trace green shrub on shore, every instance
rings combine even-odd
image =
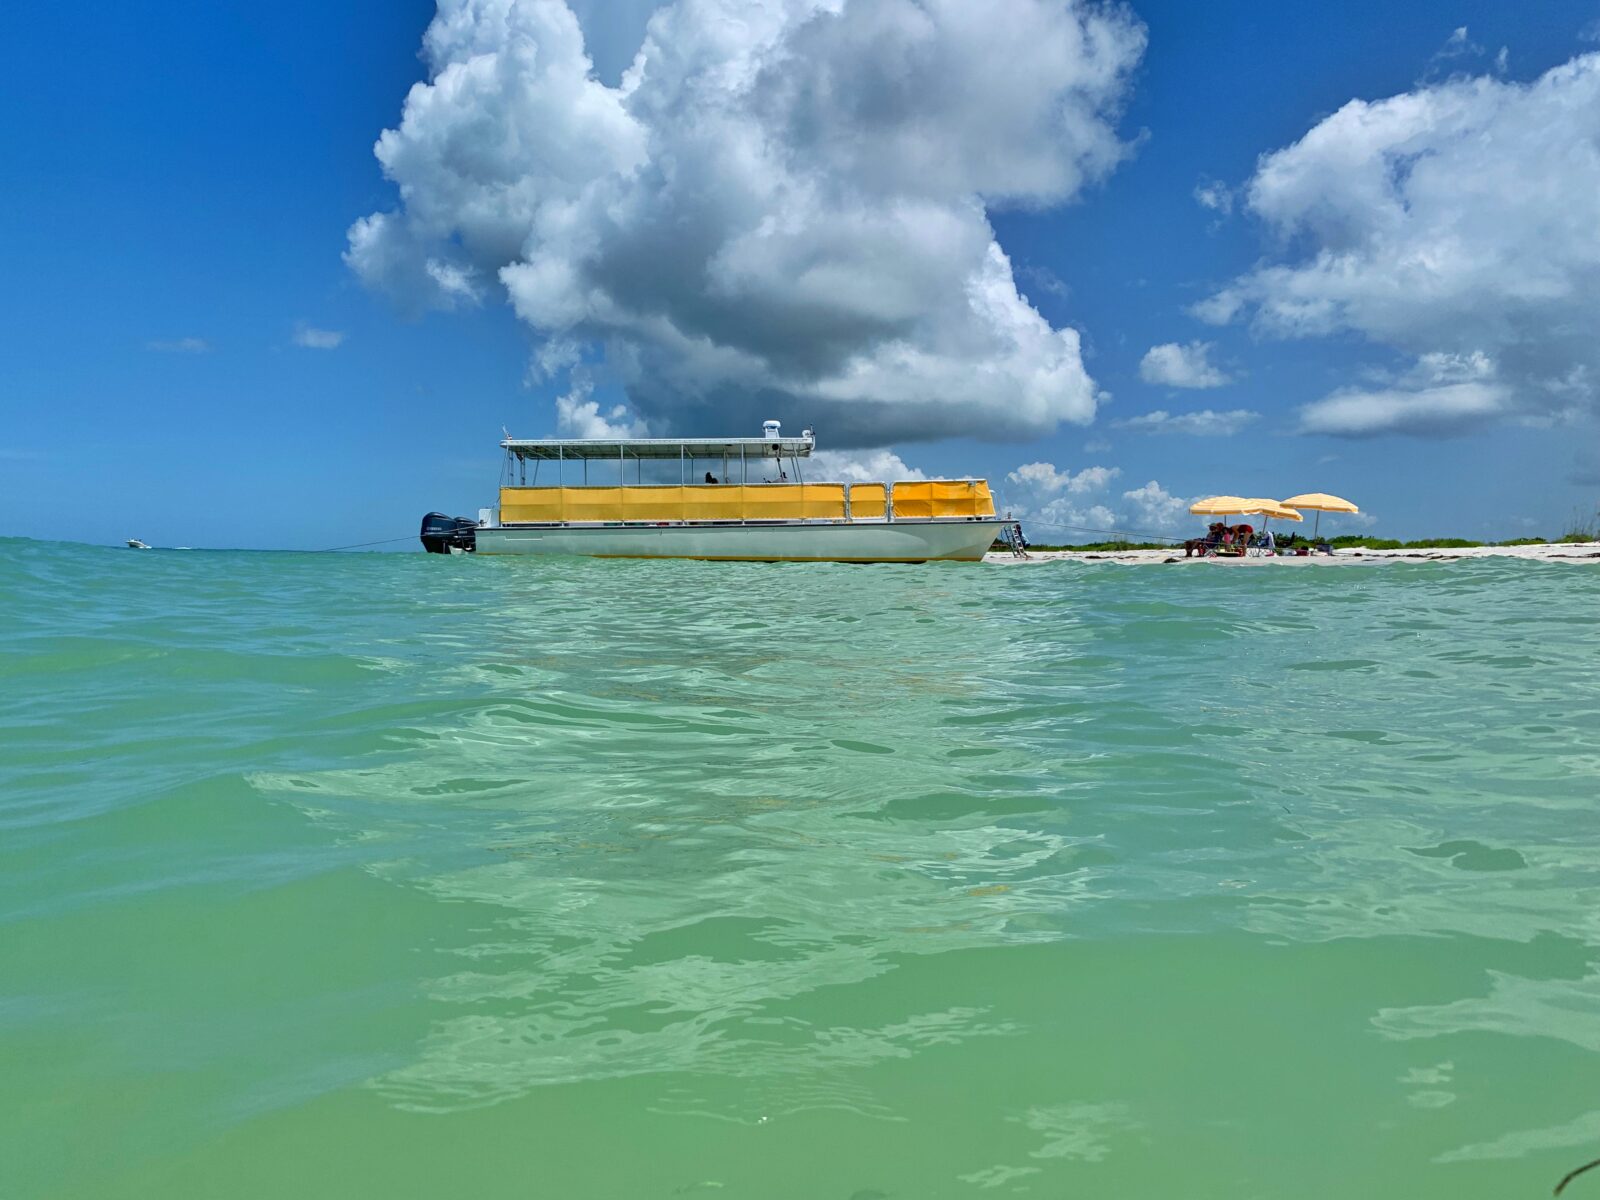
[[[1600,504],[1591,511],[1575,510],[1568,530],[1557,541],[1563,544],[1579,543],[1600,540]]]
[[[1539,537],[1526,537],[1507,540],[1495,544],[1499,546],[1509,547],[1529,545],[1544,545],[1549,544],[1546,539]]]
[[[1365,535],[1340,535],[1340,536],[1323,539],[1335,548],[1384,549],[1400,549],[1404,546],[1399,540],[1379,538]]]
[[[1353,548],[1379,550],[1420,549],[1454,549],[1482,547],[1485,543],[1475,540],[1460,538],[1431,538],[1406,541],[1362,535],[1342,535],[1327,539],[1335,548]]]

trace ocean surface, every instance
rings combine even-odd
[[[915,1200],[932,1197],[1539,1197],[1600,1147],[1600,565],[1496,561],[1251,571],[1056,563],[1035,568],[712,564],[125,550],[3,540],[0,564],[0,1197],[15,1198],[684,1198],[698,1200]],[[1600,1170],[1573,1182],[1566,1197],[1600,1196]]]

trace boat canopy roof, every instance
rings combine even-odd
[[[505,438],[499,443],[509,454],[523,460],[586,460],[715,458],[748,456],[754,458],[780,456],[786,458],[809,457],[814,447],[814,437],[784,437],[768,437],[689,439],[529,439]]]

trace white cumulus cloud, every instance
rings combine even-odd
[[[558,431],[563,437],[600,440],[642,438],[650,436],[648,426],[634,417],[625,405],[615,405],[602,413],[599,402],[591,398],[592,385],[586,380],[575,381],[571,390],[556,400]]]
[[[1033,534],[1034,540],[1056,540],[1093,537],[1091,532],[1110,529],[1117,520],[1116,513],[1097,496],[1120,472],[1117,468],[1089,467],[1077,472],[1057,468],[1054,464],[1042,461],[1024,464],[1008,473],[1007,480],[1012,486],[1004,496],[1011,513],[1018,518],[1042,527],[1046,532]]]
[[[1049,495],[1064,492],[1079,494],[1101,491],[1121,473],[1119,467],[1089,466],[1078,472],[1059,470],[1053,463],[1034,462],[1023,465],[1008,473],[1008,480],[1038,494]]]
[[[1439,50],[1435,52],[1430,64],[1430,69],[1437,69],[1455,59],[1481,56],[1484,52],[1484,48],[1470,40],[1467,26],[1461,26],[1454,29]]]
[[[959,434],[1018,437],[1093,418],[1099,394],[1083,363],[1077,330],[1052,327],[1023,296],[987,218],[991,207],[1057,205],[1110,172],[1129,151],[1114,127],[1145,32],[1127,9],[1080,0],[771,0],[675,0],[652,14],[635,58],[614,87],[595,74],[577,16],[559,0],[443,0],[423,42],[429,78],[410,89],[399,124],[380,137],[375,153],[401,195],[399,208],[364,217],[351,228],[346,260],[362,278],[412,308],[449,307],[504,296],[542,341],[586,346],[621,380],[638,415],[661,429],[741,429],[768,415],[816,426],[832,445],[858,446]]]
[[[1358,334],[1411,364],[1390,387],[1346,389],[1310,405],[1301,416],[1306,430],[1344,434],[1449,432],[1496,419],[1555,420],[1594,410],[1600,374],[1600,166],[1600,55],[1586,53],[1525,84],[1489,76],[1454,78],[1375,102],[1353,100],[1312,128],[1297,143],[1264,156],[1246,190],[1248,208],[1271,230],[1277,259],[1242,276],[1192,310],[1218,324],[1248,315],[1259,334],[1284,338]],[[1475,356],[1494,368],[1470,378],[1430,379],[1431,363],[1472,361]]]
[[[345,332],[320,329],[301,323],[296,328],[292,338],[293,344],[303,348],[327,350],[337,349],[346,338]]]
[[[202,354],[211,351],[210,343],[205,339],[191,336],[176,339],[162,340],[154,340],[146,343],[146,348],[152,351],[167,353]]]
[[[1303,432],[1359,437],[1391,432],[1417,434],[1457,432],[1503,415],[1512,408],[1512,390],[1497,378],[1496,363],[1480,351],[1465,355],[1436,352],[1422,356],[1412,368],[1382,386],[1342,389],[1300,408],[1300,425]]]
[[[801,464],[806,480],[851,482],[889,482],[922,480],[928,478],[924,472],[907,464],[893,451],[884,449],[858,451],[816,451],[808,462]]]
[[[1162,534],[1181,527],[1189,519],[1187,509],[1190,502],[1170,494],[1156,481],[1122,492],[1119,498],[1107,494],[1113,481],[1121,475],[1121,468],[1097,466],[1074,472],[1045,461],[1021,465],[1006,476],[1013,489],[1007,498],[1015,515],[1025,522],[1032,522],[1046,532],[1034,535],[1034,540],[1093,540],[1111,532]]]
[[[1200,436],[1230,436],[1261,417],[1259,413],[1244,409],[1221,411],[1206,409],[1188,413],[1175,414],[1160,410],[1117,421],[1118,427],[1149,433],[1173,433]]]
[[[1140,375],[1143,380],[1153,384],[1181,388],[1213,388],[1230,382],[1228,376],[1209,361],[1209,354],[1213,347],[1212,343],[1196,341],[1188,344],[1169,343],[1153,346],[1145,354],[1140,365]]]
[[[1132,517],[1139,529],[1165,533],[1193,520],[1187,510],[1192,501],[1170,494],[1157,481],[1151,480],[1143,486],[1124,492],[1122,497],[1130,503]]]
[[[1223,182],[1213,181],[1204,181],[1196,186],[1193,191],[1194,198],[1201,206],[1224,215],[1231,213],[1234,203],[1233,191]]]
[[[1503,414],[1508,409],[1509,391],[1501,384],[1459,383],[1412,390],[1399,388],[1341,390],[1302,408],[1301,427],[1304,432],[1356,436],[1393,432],[1417,434],[1457,432]]]

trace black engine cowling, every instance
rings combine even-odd
[[[430,512],[421,521],[420,538],[423,546],[428,553],[448,554],[452,548],[467,552],[475,551],[475,538],[476,522],[466,517],[451,517],[438,512]]]

